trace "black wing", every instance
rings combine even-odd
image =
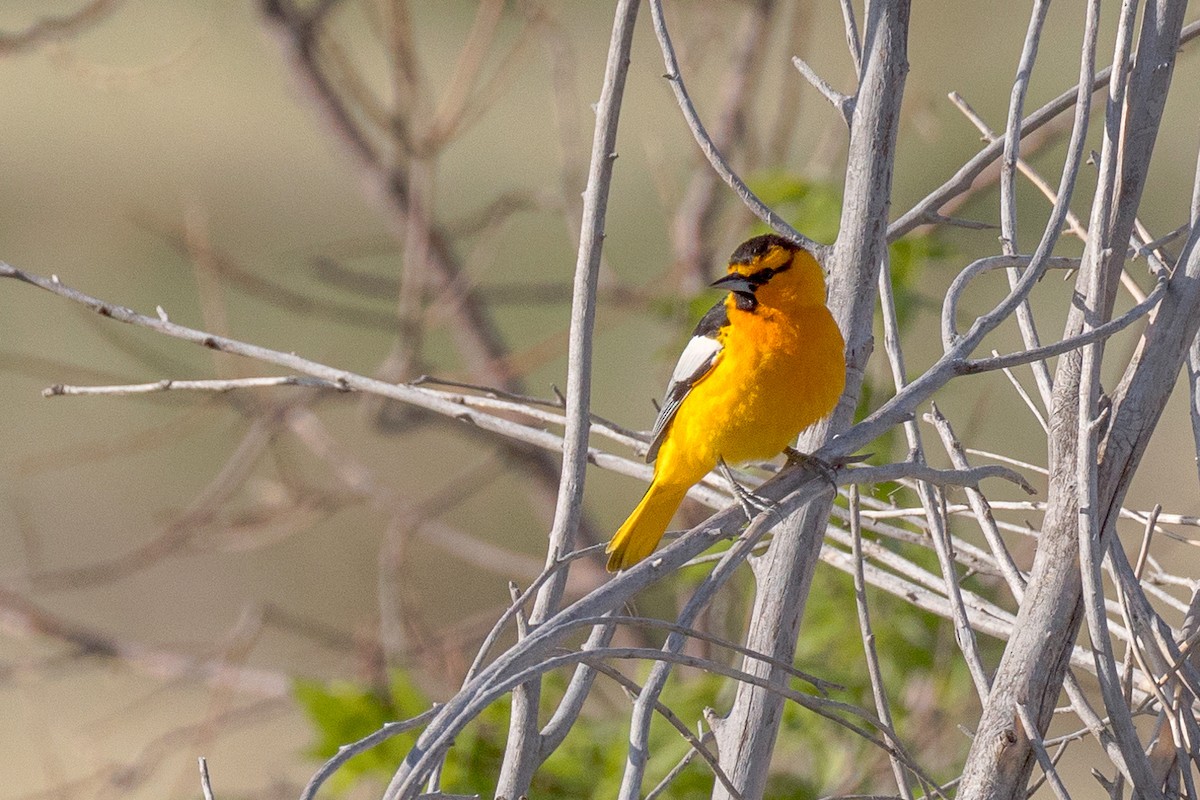
[[[678,409],[694,385],[706,376],[715,365],[723,347],[718,338],[718,332],[729,323],[724,297],[719,302],[712,307],[699,322],[676,364],[651,435],[651,440],[646,456],[647,463],[653,462]]]

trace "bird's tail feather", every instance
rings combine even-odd
[[[652,483],[638,505],[610,541],[606,549],[609,556],[607,567],[610,572],[630,567],[649,556],[657,546],[687,491],[687,486]]]

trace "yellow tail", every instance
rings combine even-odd
[[[610,572],[628,568],[649,556],[657,546],[687,491],[688,486],[668,485],[652,482],[639,504],[609,542],[606,551],[609,555],[607,568]]]

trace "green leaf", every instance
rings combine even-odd
[[[297,679],[293,684],[293,694],[313,726],[317,738],[307,753],[323,761],[332,757],[342,745],[357,741],[379,730],[385,723],[421,712],[429,705],[423,699],[407,705],[413,712],[402,716],[397,715],[390,700],[350,682],[338,681],[327,684],[316,681]],[[416,733],[400,734],[349,759],[330,780],[329,787],[336,792],[345,791],[365,776],[386,776],[391,774],[415,742]]]

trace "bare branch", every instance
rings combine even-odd
[[[1018,473],[998,465],[986,465],[960,470],[947,470],[934,468],[918,462],[897,462],[880,466],[859,467],[839,472],[837,476],[838,483],[875,484],[907,478],[942,486],[977,487],[984,478],[995,477],[1002,478],[1019,486],[1029,494],[1036,494],[1036,490]]]
[[[963,601],[961,588],[956,570],[943,497],[935,491],[930,481],[919,480],[916,487],[945,584],[951,608],[956,642],[964,657],[978,696],[982,699],[988,695],[989,683]],[[886,262],[879,276],[879,289],[884,329],[884,344],[896,391],[902,390],[908,381],[899,335],[899,327],[892,288],[890,264]],[[919,428],[915,420],[909,418],[903,424],[911,461],[924,465],[925,458]],[[1032,493],[1033,489],[1026,484],[1027,490]]]
[[[695,736],[690,731],[667,706],[656,700],[654,704],[656,712],[670,723],[691,745],[690,752],[698,754],[708,765],[720,783],[741,800],[734,787],[714,756],[705,748],[703,742]],[[621,684],[636,698],[640,697],[641,691],[637,684],[599,658],[591,657],[586,662],[592,669],[601,672]],[[605,657],[629,657],[610,648],[601,655]]]
[[[598,279],[608,196],[616,153],[616,137],[638,6],[637,0],[622,0],[616,8],[604,79],[599,100],[587,186],[584,195],[583,216],[574,283],[569,341],[568,371],[562,471],[546,560],[547,569],[556,564],[573,549],[582,512],[585,473],[589,457],[590,409],[592,349]],[[528,794],[534,771],[547,755],[537,726],[541,684],[535,681],[514,691],[508,743],[497,784],[498,796],[519,797]],[[565,570],[554,575],[538,590],[529,622],[538,626],[559,608],[566,581]],[[582,688],[591,687],[591,669],[582,669],[574,683]],[[577,702],[581,708],[585,690]]]
[[[801,57],[795,56],[792,60],[795,67],[805,78],[838,112],[845,125],[849,127],[853,116],[854,98],[841,93],[835,89],[819,75]]]
[[[440,707],[437,703],[429,709],[416,716],[406,720],[386,723],[380,729],[357,741],[340,746],[336,754],[331,758],[310,778],[301,795],[301,800],[313,800],[323,784],[349,759],[376,746],[393,737],[426,725],[437,713]]]
[[[1023,727],[1046,778],[1055,796],[1061,800],[1071,800],[1052,760],[1047,752],[1036,724],[1027,707],[1024,703],[1018,703],[1016,708]]]
[[[692,747],[655,787],[645,795],[645,800],[655,800],[659,797],[669,788],[672,783],[692,761],[700,751],[696,747]],[[711,730],[702,733],[698,738],[701,748],[705,747],[714,737]]]
[[[1000,187],[1001,244],[1005,256],[1017,253],[1017,218],[1015,188],[1015,174],[1020,148],[1020,123],[1025,98],[1037,53],[1041,33],[1050,0],[1035,0],[1015,80],[1012,87],[1001,166]],[[1018,306],[1015,313],[1026,349],[1038,348],[1040,341],[1030,307],[1027,300]],[[1032,362],[1031,367],[1043,402],[1048,408],[1053,384],[1048,368],[1043,362]],[[1006,272],[1011,289],[1019,283],[1019,271],[1010,267]]]
[[[0,32],[0,57],[25,51],[43,44],[79,35],[97,24],[115,11],[123,0],[91,0],[75,11],[61,16],[50,16],[41,18],[25,29],[17,32]]]
[[[197,344],[216,351],[234,354],[295,370],[325,381],[341,390],[363,391],[407,403],[451,418],[467,421],[479,428],[544,449],[556,451],[561,450],[561,437],[537,427],[522,425],[496,415],[479,413],[469,409],[463,396],[369,378],[308,360],[291,353],[276,351],[140,314],[130,309],[92,297],[59,282],[56,275],[49,279],[27,273],[0,261],[0,278],[14,278],[88,307],[102,316]],[[649,479],[651,470],[643,464],[620,458],[591,449],[588,457],[599,466],[619,466],[627,474]],[[485,404],[502,402],[480,398],[469,402]],[[707,491],[700,487],[696,491]]]
[[[1002,539],[987,498],[976,488],[969,488],[967,494],[971,509],[978,521],[994,557],[1014,596],[1019,603],[1022,598],[1025,584],[1025,577],[1018,568]],[[969,468],[969,464],[958,440],[955,435],[948,421],[934,404],[927,418],[933,423],[939,435],[955,469],[961,470]]]
[[[860,40],[855,12],[853,7],[852,0],[840,0],[840,4],[845,28],[846,40],[856,77],[861,81],[862,75],[862,44]]]
[[[1102,342],[1147,315],[1158,306],[1168,289],[1168,281],[1164,275],[1142,302],[1117,318],[1055,343],[1016,353],[988,358],[962,361],[956,367],[962,375],[1005,368],[1038,361]]]
[[[1098,343],[1060,360],[1055,381],[1055,418],[1052,422],[1049,505],[1018,626],[998,670],[995,690],[985,710],[966,765],[961,791],[976,796],[1002,796],[1025,786],[1034,757],[1026,739],[1008,743],[997,738],[1011,728],[1013,703],[1026,699],[1040,727],[1048,723],[1067,658],[1062,643],[1073,639],[1079,623],[1080,575],[1061,566],[1075,561],[1085,527],[1090,527],[1100,540],[1092,543],[1093,552],[1101,552],[1110,533],[1129,477],[1157,416],[1196,328],[1174,314],[1195,300],[1191,292],[1172,285],[1166,290],[1119,390],[1118,400],[1130,399],[1134,405],[1122,410],[1114,402],[1098,476],[1095,459],[1088,465],[1085,443],[1095,444],[1096,385],[1090,380],[1087,394],[1081,393],[1081,360],[1098,356]],[[1115,182],[1102,177],[1089,227],[1089,242],[1078,289],[1091,328],[1109,316],[1120,266],[1128,243],[1180,37],[1183,3],[1154,3],[1148,8],[1130,82],[1129,105],[1123,108],[1110,103],[1105,138],[1119,145],[1101,165],[1101,175],[1116,175]],[[1146,785],[1143,753],[1124,732],[1119,750],[1107,749],[1118,768],[1136,771],[1135,786],[1152,797],[1158,788]],[[1126,390],[1148,376],[1147,371],[1156,373],[1159,388],[1144,388],[1134,402]],[[1084,331],[1085,312],[1073,310],[1064,339]],[[1088,39],[1094,41],[1095,6],[1089,8]],[[1169,342],[1150,359],[1142,356],[1157,341]],[[1122,69],[1114,68],[1114,93],[1124,83]],[[1090,72],[1086,67],[1079,86],[1091,88]],[[1113,717],[1117,729],[1133,734],[1126,722]],[[1125,63],[1121,36],[1115,62]],[[1081,515],[1086,493],[1095,505]],[[1140,120],[1121,134],[1122,120]],[[1085,47],[1084,62],[1092,60]]]
[[[992,142],[1001,140],[966,101],[956,93],[951,93],[950,98],[957,108],[976,126],[987,141]],[[1018,158],[1016,162],[1017,169],[1053,204],[1056,200],[1057,194],[1047,181],[1023,158]],[[1135,254],[1143,254],[1156,262],[1156,270],[1160,272],[1167,271],[1154,253],[1159,247],[1171,241],[1186,230],[1186,225],[1183,230],[1179,229],[1145,245],[1139,244],[1132,247]],[[1066,222],[1072,233],[1081,241],[1086,241],[1088,237],[1086,224],[1073,211],[1067,211]],[[1144,300],[1145,295],[1126,269],[1121,271],[1121,284],[1138,303]]]
[[[56,384],[42,391],[44,397],[70,396],[125,396],[173,391],[188,391],[222,393],[243,389],[288,386],[297,386],[344,391],[348,389],[321,379],[301,376],[281,376],[277,377],[246,378],[223,380],[180,380],[166,379],[150,383],[106,386],[79,386]]]
[[[879,271],[887,256],[887,216],[891,197],[892,173],[906,73],[910,3],[906,0],[881,0],[867,4],[862,67],[852,125],[839,235],[829,254],[828,304],[846,340],[846,388],[830,418],[810,428],[801,438],[800,447],[815,447],[837,434],[833,447],[855,449],[849,431],[872,346],[873,321]],[[815,501],[805,512],[788,519],[761,562],[756,562],[757,590],[746,641],[748,647],[790,661],[828,518],[832,497]],[[741,683],[727,719],[717,730],[721,762],[744,795],[757,797],[762,794],[781,719],[782,702],[765,690]],[[783,678],[779,672],[751,662],[745,669],[773,683]],[[728,797],[718,789],[713,798]]]
[[[889,226],[888,239],[894,241],[929,220],[927,215],[939,211],[948,201],[969,189],[977,176],[1002,154],[1004,145],[1001,140],[990,144],[973,157],[948,180],[928,195],[910,210],[899,217]],[[1089,102],[1091,95],[1107,85],[1112,68],[1107,67],[1099,71],[1090,73],[1083,82],[1066,91],[1024,119],[1020,125],[1021,136],[1028,136],[1080,101],[1085,94]],[[1184,27],[1178,37],[1178,46],[1182,46],[1200,36],[1200,19]]]
[[[777,0],[755,0],[746,4],[737,29],[733,34],[732,61],[719,90],[719,103],[711,135],[713,147],[731,162],[741,159],[747,167],[753,104],[757,90],[763,82],[762,69],[769,62],[767,49],[762,46],[770,34]],[[705,159],[696,165],[678,203],[670,228],[678,284],[685,294],[701,291],[712,280],[713,250],[720,233],[718,213],[734,197],[721,189],[721,177]],[[744,212],[737,215],[739,227],[744,224]]]
[[[208,770],[207,761],[204,757],[199,757],[198,762],[202,791],[205,800],[215,800],[211,784]]]
[[[866,596],[863,569],[863,560],[859,494],[856,486],[852,486],[849,495],[850,531],[853,542],[853,555],[855,566],[853,577],[858,618],[873,696],[880,720],[890,729],[893,725],[886,690],[883,685]],[[905,800],[912,800],[913,796],[905,775],[903,765],[898,759],[889,754],[889,758],[899,791]]]
[[[679,66],[663,15],[662,0],[650,0],[649,4],[655,30],[663,55],[666,68],[665,76],[670,83],[687,124],[701,150],[716,172],[739,197],[751,212],[779,234],[801,245],[815,254],[824,253],[824,247],[795,230],[759,199],[733,170],[717,148],[700,120],[682,79]]]

